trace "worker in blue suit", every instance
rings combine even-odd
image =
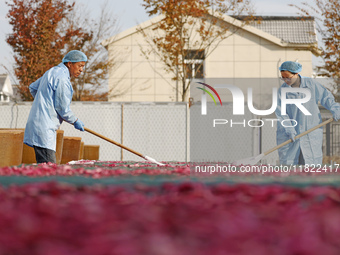
[[[278,119],[277,130],[277,144],[280,144],[292,138],[293,142],[286,145],[278,150],[279,154],[280,163],[284,165],[297,164],[322,164],[323,155],[322,151],[323,131],[322,127],[298,139],[294,139],[295,136],[307,130],[316,126],[322,122],[321,116],[318,105],[318,102],[332,113],[334,120],[338,121],[340,118],[340,105],[334,101],[334,97],[329,90],[311,78],[304,77],[299,74],[302,70],[302,64],[291,61],[285,61],[279,68],[281,74],[281,78],[284,82],[278,90],[278,106],[275,112]],[[287,115],[281,115],[281,89],[286,87],[297,88],[306,88],[310,90],[311,94],[311,99],[303,105],[312,115],[306,115],[294,104],[287,104],[286,111]],[[289,99],[305,98],[305,93],[294,92],[290,92],[285,95]],[[288,119],[297,121],[295,123],[292,122],[287,124]],[[284,126],[280,123],[286,119]]]
[[[70,81],[70,77],[78,77],[83,70],[87,57],[83,52],[76,50],[72,50],[66,54],[60,64],[50,69],[41,77],[30,85],[29,89],[34,99],[29,115],[25,130],[24,143],[34,148],[37,163],[44,163],[49,162],[56,163],[56,158],[55,154],[56,148],[56,132],[63,121],[73,124],[76,129],[84,132],[84,125],[82,121],[78,119],[70,109],[70,104],[72,100],[73,93],[73,89]]]

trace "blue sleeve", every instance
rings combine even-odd
[[[281,112],[281,86],[278,91],[277,98],[277,107],[275,111],[275,113],[279,121],[278,121],[277,125],[281,125],[282,121],[284,120],[288,120],[292,119],[288,115],[282,115]],[[292,124],[290,120],[291,126],[292,127],[283,127],[286,133],[294,132],[295,128],[293,126],[293,122]],[[288,123],[288,121],[285,121],[285,123]]]
[[[73,124],[77,119],[72,111],[71,112],[70,105],[72,100],[73,90],[70,83],[67,80],[59,79],[56,81],[55,100],[55,109],[61,118],[67,122]]]
[[[42,77],[39,78],[39,79],[34,82],[29,86],[29,90],[31,94],[33,97],[34,99],[35,97],[35,96],[39,87],[40,83]]]
[[[335,102],[335,101],[334,97],[331,92],[319,83],[314,81],[314,83],[316,90],[316,97],[317,99],[321,104],[323,106],[327,109],[333,114],[337,111],[340,111],[340,104]]]

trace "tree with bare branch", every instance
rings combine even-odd
[[[178,101],[177,95],[180,94],[182,101],[187,101],[189,89],[192,79],[204,77],[204,59],[208,57],[214,50],[220,42],[233,34],[241,27],[254,20],[251,0],[148,0],[144,0],[143,5],[149,16],[158,15],[163,15],[161,21],[154,24],[152,29],[147,29],[139,27],[138,31],[143,34],[148,46],[147,48],[141,46],[142,52],[147,59],[151,54],[155,54],[164,65],[165,71],[172,74],[173,80],[180,84],[179,88],[176,88],[176,101]],[[226,16],[227,14],[235,16],[245,15],[250,17],[242,21]],[[237,21],[238,25],[234,26]]]
[[[105,1],[100,10],[100,15],[96,18],[89,19],[84,17],[91,17],[91,12],[87,11],[86,6],[77,6],[76,10],[73,16],[70,16],[64,27],[74,27],[81,23],[82,29],[92,36],[85,39],[87,40],[79,40],[79,38],[74,37],[72,41],[67,46],[68,50],[74,49],[78,49],[85,53],[89,60],[86,64],[85,69],[81,77],[73,79],[72,83],[74,91],[73,100],[78,101],[107,101],[108,97],[110,93],[106,87],[109,70],[114,68],[115,64],[114,56],[108,59],[107,52],[101,44],[102,41],[113,34],[117,33],[118,27],[118,20],[112,14],[112,9],[109,5],[109,1]]]
[[[313,3],[309,2],[303,2],[300,6],[295,4],[289,5],[297,8],[302,18],[307,17],[316,16],[316,19],[323,23],[317,27],[317,30],[320,34],[324,43],[321,56],[324,61],[324,65],[319,67],[320,71],[319,75],[321,75],[334,78],[335,81],[338,81],[340,77],[340,13],[340,2],[337,0],[312,0]]]
[[[60,30],[59,24],[66,19],[68,15],[74,11],[74,4],[69,4],[64,0],[53,0],[49,1],[43,0],[13,0],[13,3],[7,3],[10,9],[7,15],[9,22],[13,28],[13,33],[8,35],[6,41],[13,48],[15,63],[15,74],[19,82],[18,91],[23,100],[31,100],[33,99],[29,91],[28,86],[44,74],[47,70],[61,62],[62,56],[62,51],[69,42],[72,37],[82,38],[89,36],[78,27],[70,27]]]
[[[7,42],[12,46],[16,63],[15,74],[19,82],[19,94],[23,100],[31,100],[33,99],[28,89],[29,85],[40,77],[50,68],[60,63],[62,58],[68,51],[76,49],[85,53],[89,60],[87,63],[84,71],[80,78],[75,78],[72,82],[74,93],[73,100],[84,101],[107,101],[108,90],[105,86],[107,82],[108,72],[111,67],[114,66],[114,59],[108,60],[106,50],[100,43],[101,41],[115,33],[118,25],[117,20],[112,14],[112,10],[109,8],[108,1],[101,7],[101,14],[96,18],[83,18],[86,17],[91,17],[90,12],[86,12],[86,7],[77,6],[75,3],[70,4],[65,0],[13,0],[13,3],[7,3],[10,7],[8,17],[13,28],[13,33],[7,37]]]

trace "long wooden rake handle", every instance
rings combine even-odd
[[[128,151],[129,151],[134,154],[145,159],[145,156],[140,153],[133,150],[123,145],[100,134],[88,128],[84,127],[84,130],[98,137],[107,141]]]
[[[310,129],[305,131],[302,133],[296,136],[295,135],[295,139],[297,139],[319,128],[333,121],[335,119],[331,118]],[[262,154],[267,155],[276,150],[294,141],[291,140],[293,139],[290,139],[286,141],[267,151]]]

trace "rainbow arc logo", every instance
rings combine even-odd
[[[208,88],[215,93],[215,94],[218,98],[221,105],[222,107],[222,102],[220,97],[216,90],[211,86],[207,84],[200,82],[196,82],[200,84],[201,84],[206,87]],[[217,105],[216,101],[214,97],[211,92],[210,92],[206,89],[200,87],[196,87],[199,89],[204,91],[208,94],[210,95],[210,96],[213,100],[215,104],[216,105]]]

